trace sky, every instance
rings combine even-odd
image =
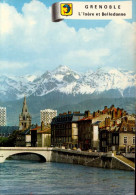
[[[136,19],[134,9],[136,6],[136,1],[133,1],[133,18],[130,20],[120,20],[116,21],[108,20],[64,20],[58,23],[51,22],[51,5],[58,0],[54,0],[4,0],[0,0],[0,74],[20,75],[44,73],[47,70],[51,71],[60,65],[65,65],[76,71],[85,72],[88,70],[95,70],[100,67],[103,67],[108,69],[115,68],[130,70],[134,70],[136,59],[135,49],[136,37]]]

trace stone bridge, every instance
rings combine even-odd
[[[38,148],[34,147],[0,147],[0,163],[4,162],[7,158],[13,155],[18,154],[25,154],[23,153],[27,154],[25,153],[30,154],[35,154],[42,158],[43,160],[48,162],[51,161],[51,157],[52,149],[51,147],[43,147],[45,148],[41,147],[43,148],[37,147]]]

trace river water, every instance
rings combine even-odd
[[[78,194],[84,195],[88,194],[89,195],[100,195],[98,194],[107,195],[134,195],[134,172],[129,171],[115,170],[96,168],[77,165],[58,163],[42,163],[34,161],[9,160],[4,161],[6,162],[0,164],[0,195],[12,194],[16,195],[23,194],[21,195],[28,194],[32,195],[45,194],[73,194],[80,195]]]

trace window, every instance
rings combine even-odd
[[[118,136],[116,135],[117,136],[113,136],[113,144],[118,144]]]
[[[106,141],[102,141],[102,147],[106,147]]]
[[[102,138],[106,138],[106,133],[102,133]]]
[[[135,136],[133,136],[133,144],[135,144]]]
[[[115,144],[115,136],[113,136],[113,144]]]
[[[135,132],[135,127],[132,127],[133,132]]]
[[[127,144],[127,137],[124,137],[124,144]]]
[[[116,136],[116,144],[120,143],[119,142],[118,136]]]
[[[122,130],[127,131],[127,128],[125,127],[122,128],[124,129]]]

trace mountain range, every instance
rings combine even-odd
[[[14,76],[0,75],[0,101],[7,101],[18,100],[24,97],[24,93],[28,97],[32,95],[35,96],[43,96],[53,92],[63,93],[64,94],[81,95],[88,94],[94,96],[99,96],[100,94],[107,93],[109,97],[109,91],[113,90],[112,91],[111,97],[113,97],[113,91],[115,91],[115,97],[135,97],[134,91],[135,85],[135,81],[136,75],[134,72],[114,69],[107,71],[101,68],[100,68],[93,72],[89,71],[85,73],[78,73],[72,70],[66,66],[60,66],[51,72],[47,71],[43,74],[39,76],[33,75],[18,76]]]
[[[124,108],[127,112],[131,113],[135,113],[135,80],[136,74],[132,71],[128,71],[113,69],[107,71],[102,68],[100,68],[95,71],[89,71],[85,73],[79,73],[72,70],[66,66],[60,66],[51,72],[47,71],[43,74],[39,76],[35,75],[16,76],[2,75],[0,77],[0,106],[3,106],[7,108],[7,125],[18,125],[18,118],[20,111],[21,113],[23,98],[25,94],[27,98],[28,109],[32,116],[32,123],[40,123],[40,110],[49,108],[53,109],[57,109],[58,113],[62,112],[71,111],[79,111],[84,112],[85,110],[89,110],[92,112],[98,109],[102,110],[105,105],[109,106],[113,104],[117,107]]]

